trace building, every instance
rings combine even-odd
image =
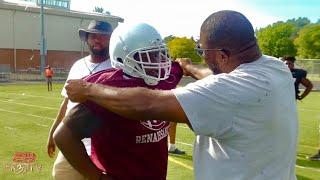
[[[40,22],[40,7],[37,5],[36,0],[24,0],[30,2],[19,3],[5,2],[7,1],[0,0],[0,20],[1,24],[0,33],[0,71],[6,71],[15,72],[24,71],[30,69],[37,71],[39,71],[40,61],[40,33],[41,29]],[[123,22],[123,19],[119,17],[100,13],[95,13],[81,12],[69,10],[70,6],[70,0],[42,0],[47,3],[47,4],[44,10],[46,45],[46,50],[47,54],[46,59],[46,65],[50,65],[51,67],[68,71],[73,63],[79,58],[88,54],[87,49],[83,41],[82,43],[78,36],[78,28],[87,28],[90,21],[94,19],[107,21],[115,28],[119,22]]]

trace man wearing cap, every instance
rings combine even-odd
[[[111,64],[109,58],[109,42],[111,34],[113,30],[112,26],[107,22],[92,20],[89,25],[87,29],[79,29],[79,36],[81,40],[85,42],[88,46],[89,51],[90,55],[76,61],[71,68],[68,76],[67,80],[72,79],[79,79],[96,72],[110,68],[111,68]],[[53,139],[53,134],[55,130],[66,114],[77,104],[70,101],[67,96],[65,88],[62,89],[61,95],[65,97],[61,105],[57,116],[50,130],[48,138],[47,147],[48,154],[50,157],[54,157],[55,149],[55,143]],[[55,179],[59,179],[78,180],[84,179],[84,177],[73,168],[68,162],[65,158],[62,153],[59,152],[56,160],[54,164],[52,174]],[[86,148],[88,155],[90,155],[91,145],[91,141],[88,137],[82,140]]]

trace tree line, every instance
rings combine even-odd
[[[261,50],[263,54],[272,56],[277,57],[289,56],[293,56],[301,58],[314,59],[320,59],[320,18],[316,23],[312,23],[308,18],[304,17],[297,18],[289,19],[286,21],[279,21],[263,28],[257,29],[255,31],[256,37]],[[198,40],[194,40],[193,38],[177,37],[171,35],[164,38],[164,41],[167,43],[170,54],[173,59],[183,57],[192,59],[193,62],[201,62],[204,60],[196,53],[195,48]]]
[[[289,19],[286,21],[279,21],[262,28],[255,30],[256,37],[260,48],[263,54],[272,56],[276,57],[291,56],[302,58],[311,59],[320,59],[320,18],[316,23],[312,23],[308,18],[304,17],[297,18]],[[203,58],[196,53],[195,48],[198,41],[193,39],[193,37],[189,38],[185,37],[176,37],[171,35],[164,38],[164,41],[167,43],[170,54],[173,59],[184,57],[185,58],[190,58],[194,62],[198,63],[203,62]],[[94,12],[110,14],[110,12],[105,10],[101,7],[95,7]]]

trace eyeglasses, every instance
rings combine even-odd
[[[199,56],[203,56],[205,55],[205,51],[221,51],[225,53],[229,56],[234,55],[247,51],[247,50],[252,48],[257,45],[255,40],[245,44],[249,44],[243,48],[238,51],[232,52],[232,53],[228,50],[220,48],[208,49],[204,49],[199,47],[201,46],[198,44],[197,44],[195,49],[196,51]]]
[[[222,51],[226,53],[227,52],[223,49],[218,48],[210,49],[199,48],[199,47],[198,45],[195,49],[198,55],[201,56],[205,56],[205,51]]]

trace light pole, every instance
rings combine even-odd
[[[41,6],[40,11],[40,16],[41,22],[40,24],[41,28],[40,45],[40,73],[41,75],[44,71],[45,64],[46,52],[46,44],[44,32],[44,13],[43,0],[40,0],[40,8]]]

